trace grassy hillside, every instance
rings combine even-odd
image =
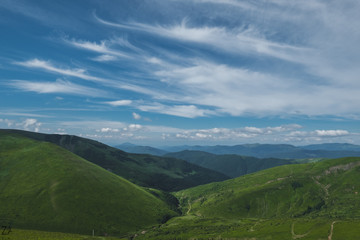
[[[287,239],[316,240],[359,240],[360,231],[360,158],[342,158],[344,159],[326,160],[314,163],[280,166],[219,183],[213,183],[181,191],[175,194],[180,198],[184,216],[174,218],[158,228],[148,229],[145,234],[138,233],[137,239],[203,239],[280,240]]]
[[[313,240],[358,240],[360,233],[360,220],[339,220],[319,218],[311,219],[312,218],[270,219],[242,218],[238,219],[206,218],[191,216],[174,218],[165,224],[158,228],[148,230],[139,232],[136,239],[155,239],[159,240],[180,239],[203,239],[250,240],[286,240],[290,239]]]
[[[159,189],[167,191],[175,191],[207,183],[229,179],[230,178],[221,173],[192,164],[185,161],[172,158],[167,158],[148,155],[136,154],[130,154],[96,141],[75,136],[51,134],[45,134],[16,130],[0,130],[0,134],[16,134],[36,140],[50,142],[62,147],[85,159],[110,171],[136,184],[141,186]]]
[[[293,164],[294,162],[290,160],[278,159],[273,158],[261,159],[253,157],[249,157],[229,154],[225,155],[217,155],[205,152],[197,151],[190,151],[186,150],[181,152],[169,153],[164,156],[172,157],[188,161],[188,162],[199,165],[203,167],[218,171],[224,174],[233,178],[265,169],[283,165],[288,164]]]
[[[242,217],[272,218],[277,217],[301,217],[305,216],[320,217],[343,218],[360,218],[360,158],[342,158],[344,159],[327,160],[315,163],[292,165],[286,165],[243,176],[238,178],[219,183],[213,183],[181,191],[177,193],[183,207],[183,212],[200,216],[211,217],[237,218]]]
[[[12,222],[14,228],[22,228],[91,234],[92,229],[99,233],[123,234],[162,222],[177,214],[173,211],[169,210],[168,206],[161,200],[142,188],[96,165],[91,163],[60,147],[48,142],[41,142],[23,137],[16,134],[8,134],[0,133],[0,219],[5,219]]]

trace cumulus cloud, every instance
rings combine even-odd
[[[238,140],[244,139],[255,138],[261,136],[275,136],[281,133],[287,133],[296,129],[302,128],[302,126],[295,124],[288,125],[284,125],[275,127],[257,128],[259,127],[248,127],[229,129],[231,128],[217,128],[207,129],[187,130],[181,131],[173,135],[177,138],[197,140],[205,139],[218,140],[231,140],[229,139]]]
[[[39,120],[35,119],[29,118],[19,123],[16,123],[16,126],[20,127],[25,130],[39,132],[40,128],[40,126],[43,124],[37,121]]]
[[[133,112],[132,115],[135,120],[140,120],[142,118],[140,114]]]

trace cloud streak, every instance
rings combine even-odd
[[[56,82],[39,82],[20,80],[11,80],[7,85],[18,89],[24,91],[29,91],[38,93],[42,94],[49,93],[60,93],[76,95],[80,95],[96,97],[100,97],[106,95],[110,95],[105,91],[88,87],[72,83],[71,82],[58,79]]]

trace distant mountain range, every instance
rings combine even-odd
[[[177,146],[156,148],[133,145],[127,147],[121,145],[116,147],[120,149],[125,149],[129,152],[136,153],[146,153],[161,156],[167,153],[184,151],[185,150],[206,152],[219,155],[230,154],[234,154],[244,156],[250,156],[260,158],[271,158],[294,159],[321,158],[335,158],[356,156],[360,156],[360,146],[351,144],[341,143],[329,143],[325,144],[321,144],[302,146],[296,146],[285,144],[248,144],[229,146],[222,145],[210,146]]]
[[[117,148],[121,150],[129,153],[144,154],[148,154],[157,156],[161,156],[166,154],[168,152],[164,150],[148,146],[141,146],[129,143],[123,143],[123,144],[115,146]]]
[[[263,159],[252,157],[235,155],[235,154],[218,155],[210,153],[200,151],[196,151],[184,150],[184,151],[172,153],[169,153],[164,156],[185,160],[191,163],[216,171],[220,172],[224,174],[233,178],[265,169],[283,165],[296,163],[295,161],[291,160],[271,158],[265,158]]]

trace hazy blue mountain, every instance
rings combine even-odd
[[[277,166],[288,164],[293,164],[295,161],[289,160],[272,158],[268,158],[262,159],[253,157],[249,157],[231,154],[222,155],[218,155],[200,151],[194,151],[186,150],[181,152],[169,153],[163,156],[172,157],[188,161],[188,162],[199,165],[203,167],[218,171],[227,175],[233,178],[265,169]]]
[[[331,145],[324,144],[324,146],[310,145],[307,150],[307,146],[303,147],[297,147],[292,145],[284,144],[243,144],[245,145],[223,146],[225,145],[207,146],[183,146],[167,147],[164,149],[170,152],[179,151],[189,150],[194,151],[201,151],[219,155],[230,154],[234,154],[244,156],[250,156],[260,158],[270,158],[293,159],[318,158],[331,158],[352,157],[360,156],[360,150],[356,152],[356,145],[350,146],[344,144],[332,145],[334,149],[330,151]]]
[[[303,149],[312,150],[319,150],[336,151],[353,151],[360,152],[360,146],[358,145],[351,144],[345,143],[327,143],[323,144],[318,144],[302,146],[301,148]]]
[[[167,151],[152,147],[148,146],[142,146],[129,143],[122,143],[124,144],[114,146],[114,147],[126,152],[130,153],[143,154],[149,154],[159,156],[161,156],[169,152],[167,152]]]

